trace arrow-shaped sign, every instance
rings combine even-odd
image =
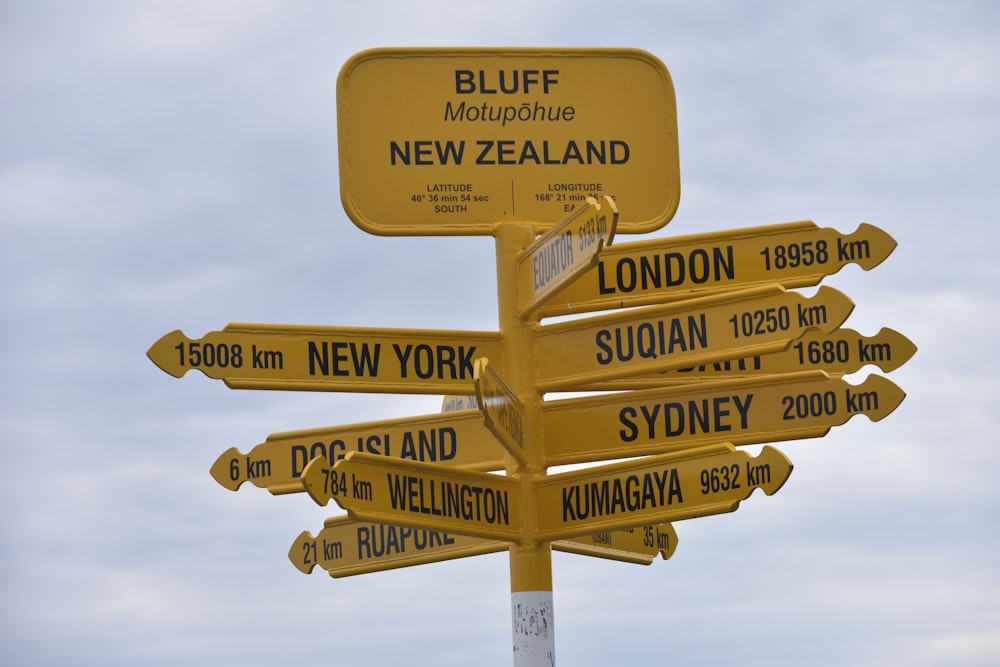
[[[770,496],[783,485],[791,473],[792,464],[779,450],[766,445],[757,458],[727,443],[559,474],[543,478],[536,483],[536,540],[552,540],[658,522],[679,520],[734,511],[757,487]]]
[[[467,396],[461,395],[447,395],[443,397],[441,411],[444,412],[452,412],[466,410],[475,410],[479,409],[478,398],[474,395]]]
[[[522,464],[527,462],[524,451],[522,406],[513,391],[496,371],[486,358],[478,358],[475,365],[475,380],[477,404],[482,412],[485,425],[496,437],[506,450]]]
[[[178,378],[191,369],[201,370],[207,377],[223,380],[231,388],[400,393],[473,393],[474,360],[483,355],[502,362],[502,338],[500,334],[488,332],[259,324],[229,324],[221,331],[210,332],[198,340],[191,340],[179,330],[166,334],[150,347],[147,355],[159,368]]]
[[[592,197],[586,197],[586,203],[578,207],[565,219],[540,237],[517,257],[517,270],[520,300],[520,314],[524,318],[556,292],[595,265],[601,249],[612,242],[618,219],[618,211],[613,200],[606,194],[600,203]]]
[[[480,472],[451,469],[439,464],[412,462],[355,452],[350,452],[332,467],[327,460],[319,458],[309,463],[302,476],[307,492],[321,506],[333,499],[355,519],[509,541],[519,541],[521,537],[521,505],[518,481],[503,476]]]
[[[774,283],[790,288],[817,285],[825,276],[834,274],[848,263],[856,263],[867,271],[882,262],[896,247],[895,239],[877,227],[863,222],[853,234],[845,235],[832,228],[821,228],[811,221],[797,222],[616,244],[602,251],[595,269],[584,274],[546,302],[540,310],[542,317],[661,303],[702,294]]]
[[[665,561],[673,555],[677,545],[677,535],[671,523],[654,525],[645,525],[633,528],[602,531],[581,537],[576,537],[552,542],[553,549],[560,551],[646,565],[651,564],[659,554]]]
[[[341,515],[326,520],[324,527],[314,538],[307,530],[301,533],[290,548],[289,559],[300,571],[309,574],[317,564],[335,578],[447,560],[456,558],[505,551],[509,545],[505,542],[418,528],[360,521]]]
[[[304,530],[293,543],[288,554],[293,565],[307,575],[317,566],[336,578],[504,551],[509,547],[507,542],[436,531],[360,521],[341,515],[326,520],[323,529],[315,536]],[[615,531],[607,531],[583,537],[554,542],[551,547],[555,550],[646,565],[651,564],[659,554],[665,561],[674,553],[677,543],[676,533],[670,523]]]
[[[832,331],[844,321],[853,309],[853,303],[844,293],[829,287],[821,287],[811,299],[773,284],[763,287],[537,327],[536,348],[537,387],[543,391],[575,389],[603,381],[778,351],[810,329]]]
[[[843,424],[856,414],[866,414],[873,422],[884,418],[900,404],[905,395],[899,387],[882,376],[872,375],[859,385],[853,385],[841,378],[833,378],[820,371],[795,374],[715,381],[543,402],[546,466],[571,464],[658,454],[725,441],[739,445],[823,436],[834,426]]]
[[[222,486],[235,492],[246,481],[275,494],[304,492],[301,475],[308,463],[319,456],[332,464],[353,450],[393,458],[437,463],[457,468],[476,470],[500,470],[504,468],[503,451],[490,431],[484,425],[479,411],[468,410],[463,412],[445,413],[345,425],[275,433],[243,455],[235,446],[225,451],[210,468],[211,475]]]
[[[818,330],[808,331],[782,351],[678,369],[647,376],[621,378],[589,386],[588,390],[621,390],[657,387],[700,380],[744,377],[792,373],[810,370],[821,370],[833,376],[840,376],[856,372],[868,364],[873,364],[885,372],[896,370],[915,354],[917,347],[902,334],[890,328],[883,328],[873,336],[865,336],[852,329],[841,328],[829,333]]]

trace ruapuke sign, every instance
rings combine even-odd
[[[385,48],[359,52],[343,66],[338,79],[338,127],[341,199],[348,215],[362,230],[381,235],[494,235],[498,222],[533,222],[541,233],[591,196],[629,202],[618,224],[618,233],[642,233],[659,229],[671,219],[678,206],[680,189],[676,105],[672,81],[665,65],[653,55],[639,49]]]

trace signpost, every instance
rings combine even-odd
[[[614,202],[609,196],[605,195],[601,203],[590,197],[568,217],[559,224],[548,231],[522,252],[518,259],[519,292],[522,302],[520,311],[522,316],[529,314],[560,288],[568,284],[594,266],[603,247],[610,244],[614,236],[618,218],[618,212]]]
[[[821,370],[832,376],[840,376],[858,371],[871,363],[887,373],[899,368],[916,353],[916,346],[902,334],[890,328],[883,328],[873,336],[865,336],[852,329],[840,328],[830,332],[809,330],[782,351],[676,369],[646,376],[632,376],[587,386],[591,390],[619,390],[658,387],[700,380],[732,378],[794,373],[809,370]]]
[[[317,458],[323,458],[333,465],[351,451],[355,451],[401,459],[438,463],[462,469],[479,470],[502,470],[504,466],[503,450],[485,427],[478,411],[467,410],[463,412],[437,414],[286,432],[272,434],[245,454],[234,447],[227,449],[210,468],[211,476],[224,488],[236,491],[245,481],[276,494],[304,492],[301,475],[308,463]]]
[[[314,537],[307,531],[302,532],[289,550],[289,560],[302,572],[308,574],[318,565],[335,578],[380,571],[506,550],[507,546],[505,542],[425,529],[360,521],[342,515],[328,519],[322,530]]]
[[[841,292],[824,286],[810,299],[776,285],[762,287],[542,326],[537,333],[538,358],[536,386],[543,391],[578,388],[602,381],[781,350],[812,327],[829,332],[840,325],[853,309],[853,302]]]
[[[830,228],[821,228],[811,221],[798,222],[622,243],[603,251],[596,267],[552,297],[541,309],[543,316],[559,315],[652,304],[760,285],[780,284],[788,288],[812,286],[849,263],[856,263],[867,271],[882,262],[895,249],[896,241],[881,229],[863,222],[853,234],[845,235]]]
[[[646,565],[677,548],[672,521],[734,511],[757,488],[773,495],[788,478],[793,464],[769,444],[755,457],[735,446],[818,437],[860,413],[877,422],[905,398],[899,386],[876,374],[855,385],[840,377],[872,364],[887,373],[909,360],[917,348],[905,336],[886,327],[870,338],[840,326],[854,307],[847,295],[824,285],[810,298],[787,289],[815,285],[850,262],[871,270],[895,249],[893,237],[866,222],[848,236],[808,221],[609,245],[617,233],[636,234],[658,230],[673,217],[679,198],[676,107],[670,75],[657,57],[635,49],[400,48],[363,51],[347,61],[337,79],[341,198],[347,215],[363,230],[380,235],[492,235],[495,239],[499,331],[491,332],[234,323],[194,341],[177,329],[161,337],[146,353],[158,367],[177,378],[194,368],[232,388],[444,394],[441,414],[275,433],[245,454],[230,446],[211,467],[211,476],[234,492],[246,481],[277,494],[305,491],[320,505],[335,500],[349,515],[331,518],[316,536],[303,531],[288,556],[303,573],[319,566],[338,577],[507,550],[509,556],[514,667],[554,665],[552,549]],[[548,391],[612,391],[563,400],[543,400]],[[629,459],[548,475],[548,467]],[[543,317],[610,312],[542,325]]]
[[[465,410],[474,410],[479,409],[478,398],[474,395],[467,396],[459,395],[446,395],[442,401],[442,412],[451,412]]]
[[[478,472],[458,470],[435,464],[397,460],[351,451],[333,466],[323,459],[313,460],[303,473],[303,482],[307,492],[318,503],[325,506],[332,498],[355,519],[510,541],[519,541],[521,536],[519,488],[516,482],[504,476]]]
[[[441,393],[473,391],[473,363],[480,355],[502,360],[502,338],[499,333],[405,329],[259,324],[228,324],[222,331],[210,332],[198,340],[191,340],[179,330],[168,333],[151,346],[147,355],[159,368],[176,377],[182,377],[188,370],[197,369],[210,378],[221,379],[231,388],[370,392]]]
[[[641,233],[657,230],[672,218],[679,202],[680,184],[675,95],[670,75],[659,58],[637,49],[387,48],[364,51],[347,60],[338,77],[338,135],[341,198],[348,217],[364,230],[381,235],[495,235],[497,223],[525,223],[545,229],[591,197],[630,202],[618,232]]]
[[[658,554],[665,561],[673,555],[677,545],[677,535],[671,523],[665,523],[656,525],[645,525],[633,528],[603,531],[583,536],[554,541],[552,545],[554,550],[646,565],[652,564]]]
[[[463,535],[394,525],[357,521],[341,514],[326,520],[323,529],[315,536],[304,530],[293,543],[288,554],[293,565],[307,575],[317,566],[337,578],[505,551],[508,547],[506,542]],[[606,531],[583,537],[557,541],[552,544],[554,550],[645,565],[651,564],[659,554],[665,561],[672,556],[677,544],[677,535],[671,524],[660,524],[622,530]]]
[[[768,495],[775,493],[791,475],[792,463],[778,450],[767,445],[756,458],[729,445],[715,445],[706,447],[570,472],[550,476],[536,483],[537,538],[545,540],[563,539],[602,530],[612,530],[665,521],[673,521],[734,511],[758,487]]]
[[[545,402],[544,411],[546,464],[550,466],[660,454],[724,441],[740,445],[819,437],[858,414],[865,414],[873,421],[881,420],[901,403],[905,395],[899,387],[884,377],[873,375],[857,386],[817,371],[796,374],[707,382],[691,386],[676,386],[599,395]]]
[[[515,457],[522,464],[526,463],[524,451],[523,418],[523,408],[512,390],[489,363],[486,358],[481,358],[476,361],[475,372],[475,380],[477,403],[482,412],[484,423],[511,455]]]

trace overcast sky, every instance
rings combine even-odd
[[[233,322],[497,330],[496,264],[492,237],[378,237],[360,230],[343,212],[339,190],[335,78],[353,53],[377,46],[611,46],[644,48],[667,64],[676,90],[682,193],[676,216],[652,238],[808,219],[846,233],[866,221],[891,233],[899,245],[886,262],[867,272],[852,264],[823,282],[847,293],[857,305],[846,324],[867,335],[890,326],[917,343],[917,356],[889,377],[908,393],[900,408],[880,423],[859,416],[820,439],[775,443],[796,465],[792,477],[773,498],[757,493],[733,514],[678,522],[676,555],[647,567],[561,553],[552,556],[558,664],[764,665],[962,667],[996,665],[1000,655],[1000,384],[998,378],[1000,167],[1000,8],[995,2],[600,2],[551,0],[476,2],[97,1],[9,0],[0,6],[0,315],[0,662],[6,665],[508,665],[512,662],[508,559],[503,553],[341,579],[297,572],[286,555],[296,536],[342,510],[246,485],[234,494],[212,481],[208,467],[231,445],[245,452],[272,433],[438,412],[440,396],[233,390],[196,372],[175,380],[144,355],[153,342],[176,328],[195,338]]]

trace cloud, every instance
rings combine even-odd
[[[138,207],[131,189],[113,177],[77,170],[67,169],[63,165],[48,163],[22,163],[0,172],[0,219],[13,226],[57,226],[64,222],[65,211],[72,211],[74,225],[93,231],[102,232],[113,231],[134,215]]]
[[[912,360],[889,376],[908,394],[896,412],[877,424],[857,417],[823,438],[775,443],[796,465],[790,480],[773,498],[755,493],[734,513],[676,523],[680,544],[672,560],[643,567],[560,553],[552,557],[558,661],[583,665],[651,662],[980,667],[1000,652],[996,619],[997,400],[996,193],[997,10],[991,3],[780,3],[763,8],[735,3],[569,2],[457,3],[102,2],[81,6],[41,1],[0,9],[0,146],[0,371],[0,521],[3,525],[0,659],[9,664],[267,664],[282,663],[499,665],[511,662],[509,562],[506,553],[336,580],[297,572],[286,557],[295,536],[341,510],[247,486],[234,493],[218,487],[207,471],[230,445],[245,452],[272,433],[438,412],[440,396],[233,390],[194,371],[179,380],[159,372],[144,355],[157,338],[178,327],[194,338],[232,321],[487,330],[498,328],[495,244],[490,237],[375,238],[354,226],[342,211],[337,170],[336,77],[345,59],[363,48],[404,45],[609,45],[646,48],[667,63],[676,84],[683,198],[675,220],[650,238],[810,218],[846,233],[867,219],[900,242],[886,262],[867,273],[852,265],[825,279],[857,303],[846,325],[871,336],[885,325],[900,330],[920,348]]]

